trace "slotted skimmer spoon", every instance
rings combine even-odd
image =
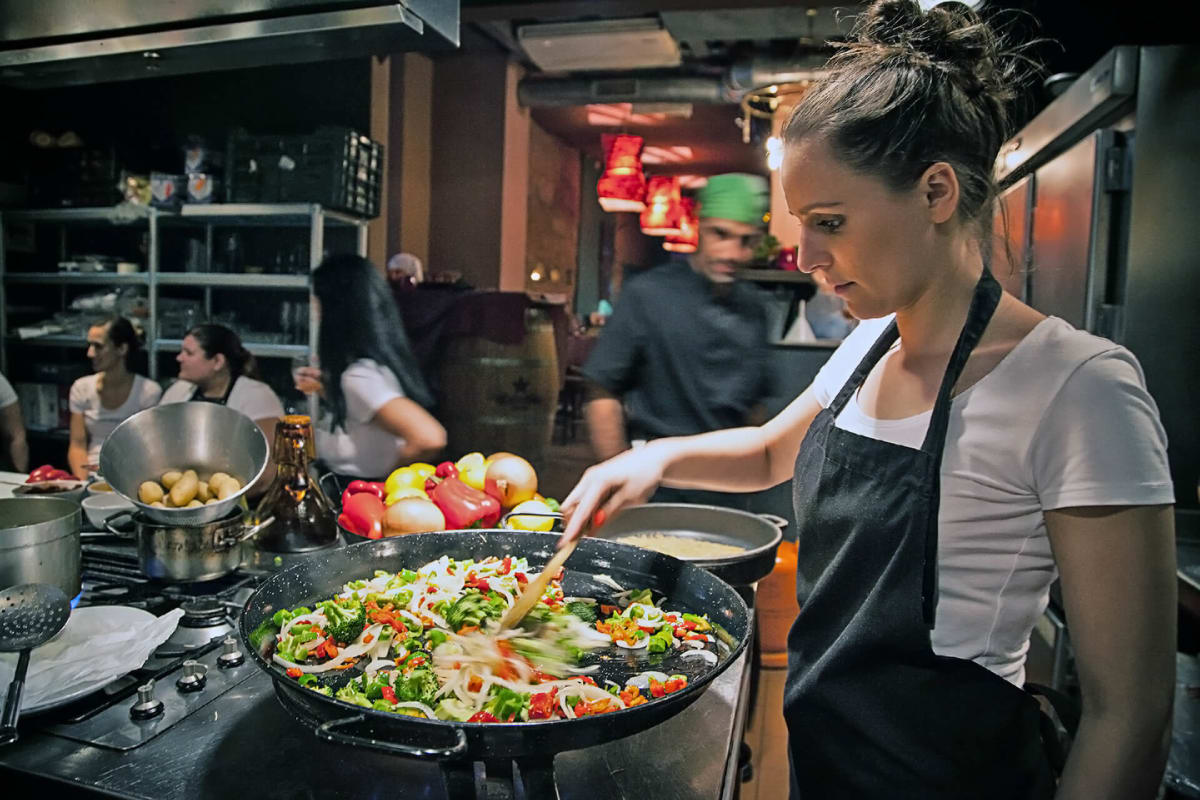
[[[0,592],[0,652],[19,652],[16,670],[8,689],[7,697],[0,722],[0,745],[11,744],[18,739],[17,727],[25,678],[29,663],[31,650],[52,638],[64,627],[71,613],[70,603],[64,592],[56,586],[40,583],[32,583],[14,586]]]

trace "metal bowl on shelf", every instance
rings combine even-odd
[[[266,469],[270,450],[265,435],[250,418],[228,407],[208,402],[184,402],[157,406],[138,412],[118,425],[103,443],[100,458],[100,471],[116,493],[128,500],[147,518],[168,525],[204,525],[227,516]],[[140,501],[137,490],[144,481],[159,481],[165,471],[189,469],[202,473],[226,472],[242,482],[242,488],[225,499],[192,508],[158,508]]]

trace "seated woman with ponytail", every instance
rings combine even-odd
[[[180,366],[179,379],[164,392],[160,404],[193,401],[212,402],[228,406],[250,417],[263,430],[269,445],[273,441],[276,422],[285,412],[277,395],[267,384],[255,378],[256,370],[254,358],[243,346],[236,333],[221,325],[205,323],[193,327],[183,339],[181,349],[176,359]],[[267,469],[249,494],[257,494],[268,486],[274,474],[274,458],[269,456]]]

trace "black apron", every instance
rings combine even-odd
[[[1035,698],[973,661],[936,655],[930,645],[937,599],[937,527],[941,467],[952,389],[999,303],[1001,287],[985,269],[977,285],[967,318],[944,376],[921,450],[868,438],[834,427],[838,413],[899,335],[895,322],[876,342],[830,405],[816,416],[798,452],[793,491],[799,534],[797,589],[801,611],[788,637],[789,657],[784,709],[789,732],[793,796],[809,800],[872,798],[934,800],[938,798],[1026,800],[1052,797],[1056,783],[1040,739],[1042,713]]]
[[[192,401],[210,402],[220,405],[227,405],[230,396],[233,388],[238,378],[237,376],[232,376],[222,397],[208,397],[204,395],[202,389],[197,385],[190,399]]]

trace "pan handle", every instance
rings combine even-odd
[[[126,509],[113,514],[104,520],[104,526],[107,531],[112,534],[124,538],[129,538],[129,534],[120,530],[115,527],[116,521],[125,518],[123,521],[127,521],[133,517],[134,511]]]
[[[360,723],[366,720],[366,715],[357,714],[353,716],[325,722],[315,729],[318,737],[331,742],[360,746],[393,754],[422,758],[449,759],[463,754],[467,748],[467,738],[462,729],[455,728],[455,741],[453,745],[443,748],[409,746],[397,743],[362,737],[338,731],[339,727]]]
[[[788,520],[778,515],[767,513],[757,513],[756,515],[782,530],[785,530],[789,523]]]
[[[216,538],[216,546],[219,548],[227,548],[238,544],[248,539],[274,522],[274,516],[271,516],[252,525],[247,525],[245,530],[236,535],[230,536],[223,536],[219,534]]]

